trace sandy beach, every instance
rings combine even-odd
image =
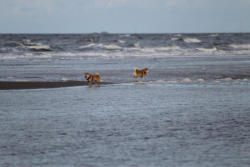
[[[15,82],[7,81],[0,81],[0,90],[7,90],[24,89],[31,89],[48,88],[56,88],[65,87],[82,86],[90,86],[88,82],[86,81],[66,81],[42,82],[34,82],[36,81],[29,82],[25,81],[27,82],[13,81]],[[112,83],[104,82],[103,81],[102,85],[110,84]],[[92,86],[97,84],[93,83]]]

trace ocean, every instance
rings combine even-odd
[[[169,34],[120,34],[94,33],[92,34],[0,34],[0,166],[40,166],[44,167],[59,166],[113,167],[124,166],[162,167],[166,166],[179,167],[201,167],[218,166],[223,167],[250,166],[250,60],[250,33]],[[85,72],[100,73],[103,84],[89,86],[84,77]],[[148,68],[149,72],[144,81],[138,78],[138,82],[133,82],[133,72],[135,67],[142,68]]]

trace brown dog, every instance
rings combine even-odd
[[[133,73],[134,81],[136,82],[137,77],[141,77],[144,82],[144,77],[146,76],[149,71],[148,68],[143,68],[145,69],[140,70],[137,68],[135,68]]]
[[[85,73],[85,77],[86,79],[89,83],[89,84],[93,84],[91,83],[95,82],[99,85],[101,82],[100,74],[98,73],[95,74]]]

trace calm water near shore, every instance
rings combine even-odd
[[[84,86],[68,88],[1,91],[0,132],[0,166],[110,166],[184,166],[226,166],[249,166],[250,146],[250,115],[249,94],[250,88],[248,83],[234,84],[183,84],[147,83],[139,83],[135,84],[125,84],[109,85],[91,88]]]

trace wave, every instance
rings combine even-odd
[[[168,84],[177,84],[179,82],[177,81],[167,81]]]
[[[173,46],[159,47],[154,47],[153,49],[156,51],[163,51],[176,50],[181,50],[181,47],[179,46],[173,45]]]
[[[91,43],[91,44],[80,46],[79,49],[92,49],[90,50],[94,49],[93,50],[97,49],[112,50],[122,50],[122,47],[119,46],[114,44],[110,44],[106,45],[104,44],[97,44]]]
[[[184,42],[189,43],[200,43],[201,41],[199,39],[195,38],[184,38]]]
[[[177,41],[181,38],[173,37],[172,37],[171,40],[173,41]]]
[[[41,51],[39,52],[46,51],[52,51],[52,50],[49,45],[44,45],[46,44],[32,42],[31,40],[24,40],[21,42],[14,42],[6,43],[5,46],[17,48],[22,48],[26,49],[25,48],[29,49],[33,51]]]
[[[229,46],[235,49],[250,49],[250,44],[232,44],[230,45]]]
[[[130,43],[126,46],[128,47],[131,48],[135,47],[133,48],[140,48],[141,47],[139,42],[135,42],[137,43]]]
[[[204,83],[206,81],[204,79],[200,78],[201,79],[197,79],[197,82]]]
[[[79,45],[79,49],[86,49],[93,48],[97,47],[97,44],[91,43],[91,44],[80,46]]]
[[[196,50],[203,52],[216,52],[217,50],[218,49],[214,47],[212,48],[196,48]]]
[[[46,44],[32,42],[31,40],[25,40],[24,39],[23,44],[26,48],[28,48],[33,51],[52,51],[52,50],[49,45],[44,45]]]
[[[53,50],[49,47],[51,46],[40,44],[42,43],[36,43],[36,45],[31,46],[27,47],[33,51],[51,51]]]
[[[103,45],[103,48],[107,50],[120,50],[123,48],[119,46],[114,44],[110,44],[108,45]]]
[[[184,78],[184,79],[179,82],[181,83],[192,83],[192,80],[189,78]]]
[[[6,53],[8,54],[3,54],[0,56],[0,60],[8,60],[23,59],[47,59],[52,58],[53,55],[51,54],[38,54],[28,53],[18,54]]]
[[[126,41],[122,40],[118,40],[118,42],[124,44],[122,43],[126,43]]]
[[[19,47],[23,46],[23,43],[17,42],[11,42],[7,43],[3,46],[12,47]]]

